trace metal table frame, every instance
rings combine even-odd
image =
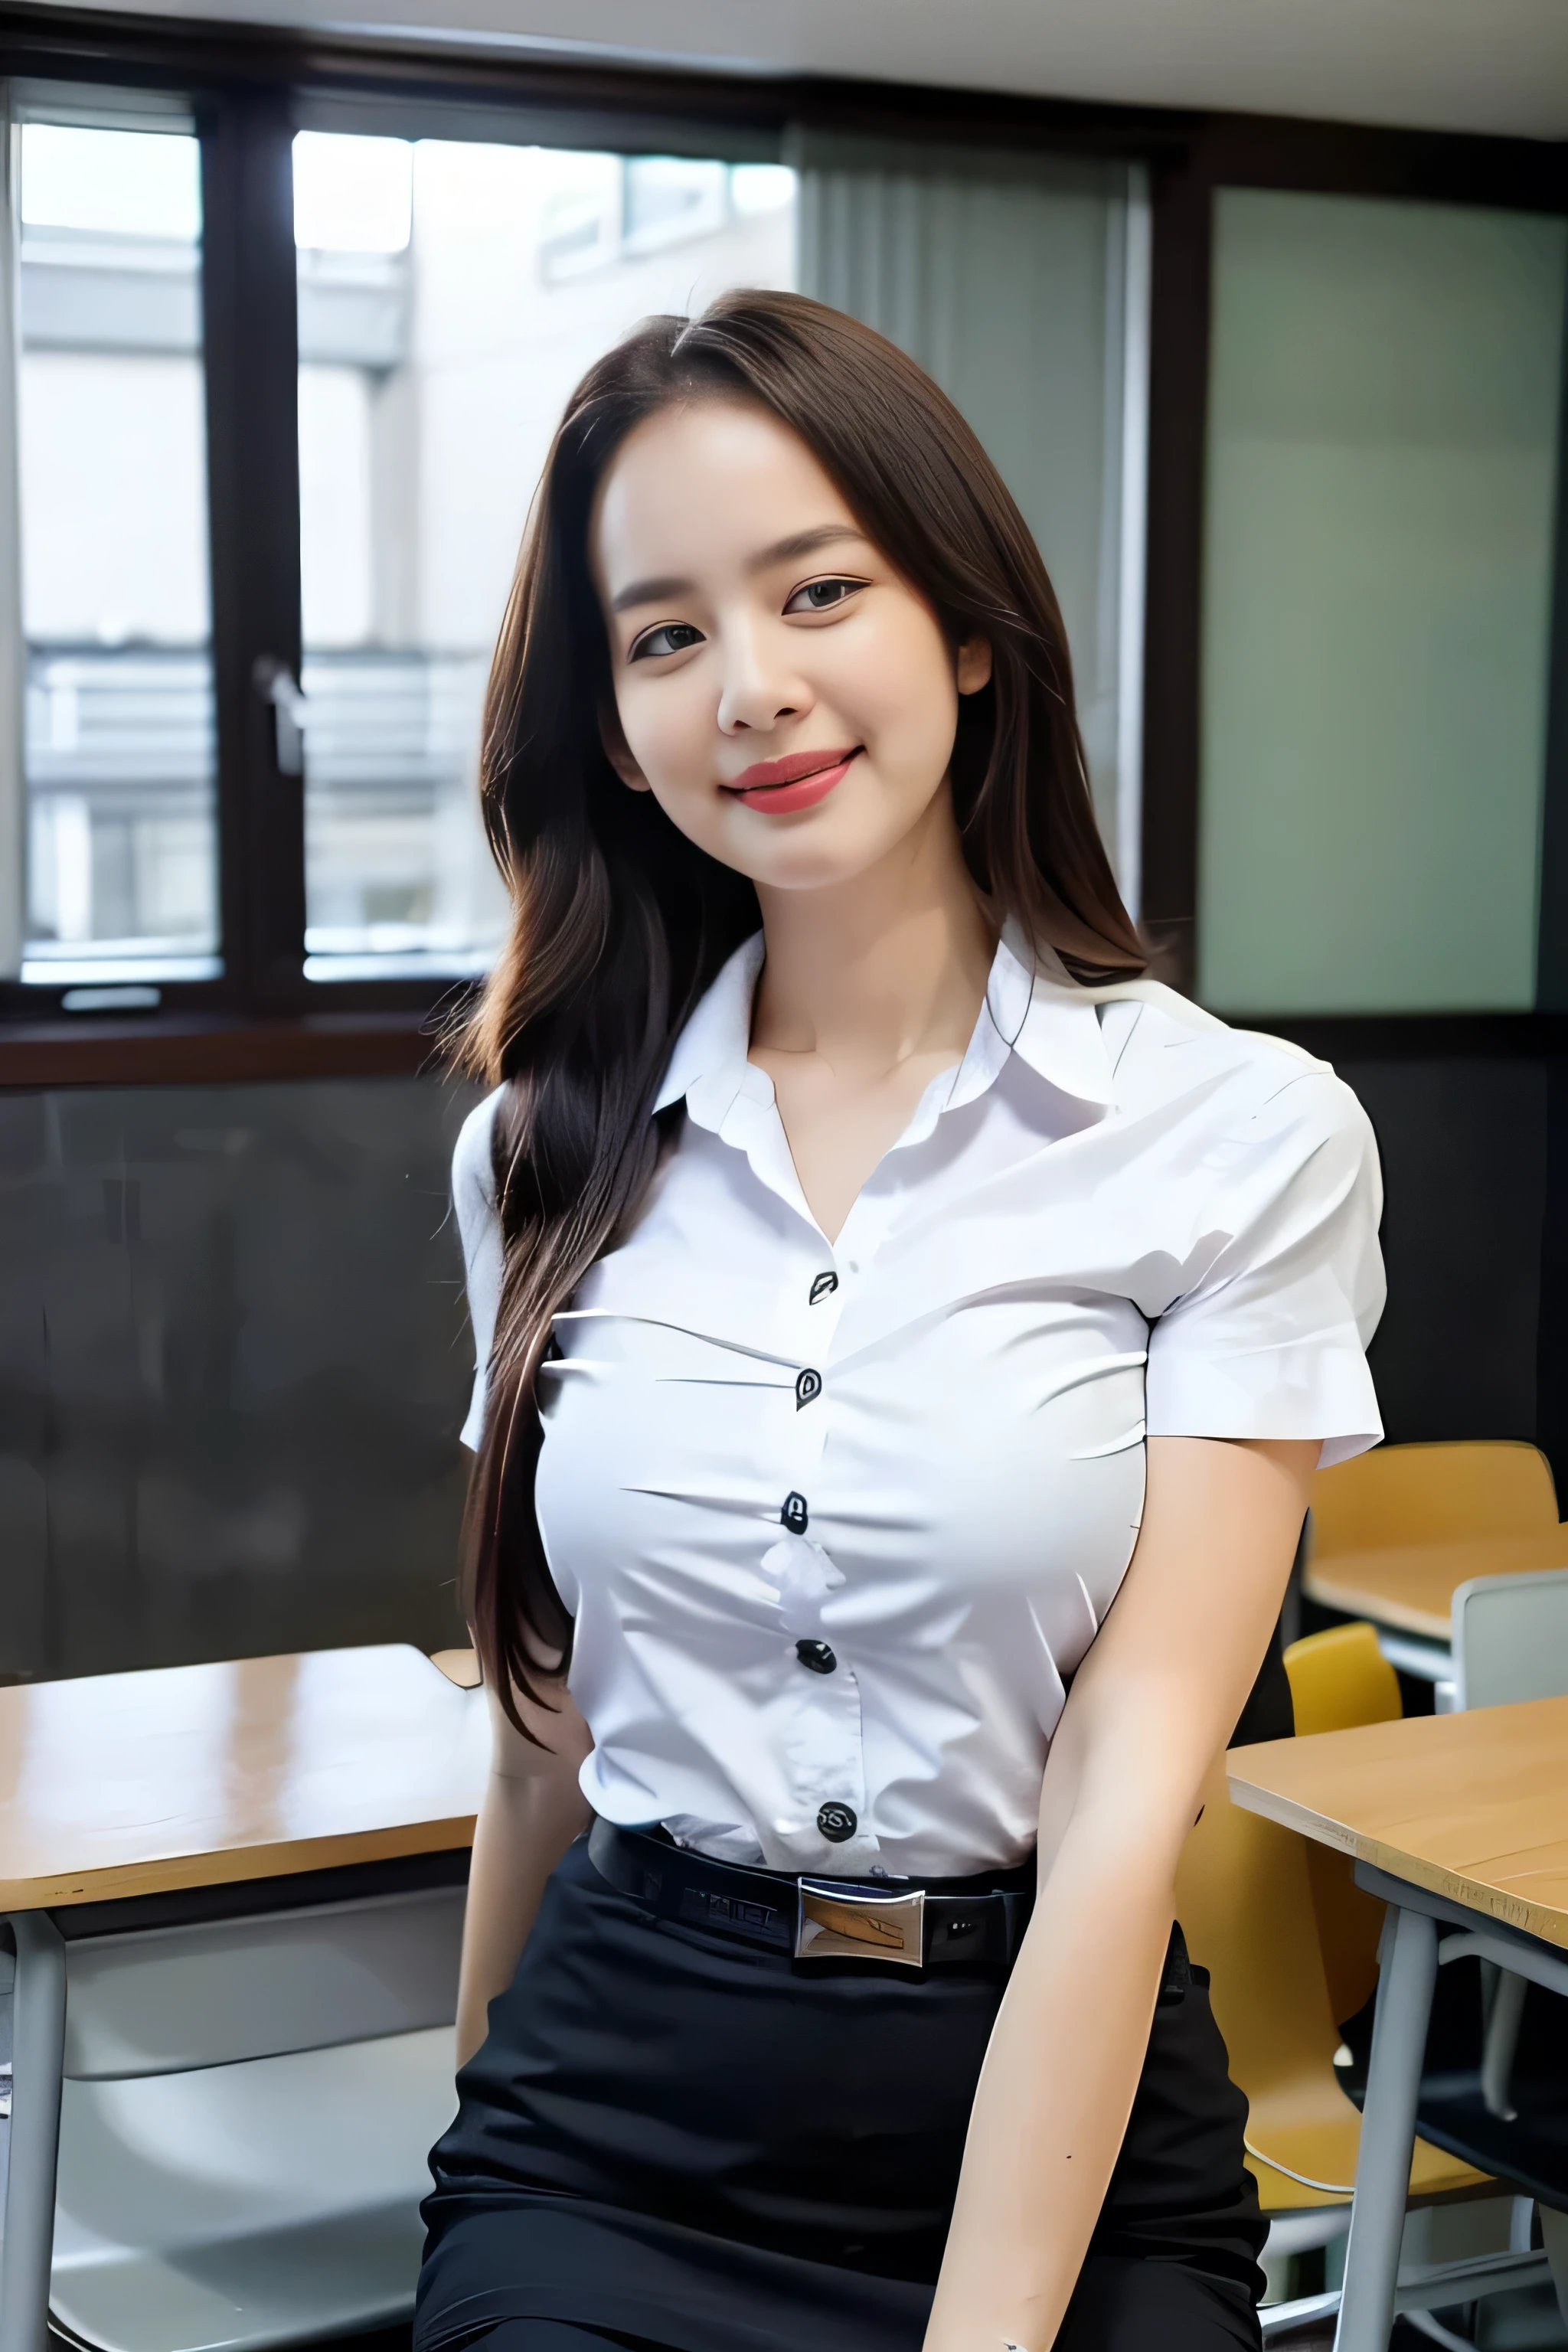
[[[46,1911],[5,1914],[0,1924],[9,1929],[16,1945],[12,2104],[0,2269],[0,2352],[50,2352],[48,2312],[66,2023],[66,1952],[64,1941]]]
[[[1356,1864],[1356,1884],[1389,1906],[1380,1954],[1381,1969],[1335,2352],[1386,2352],[1396,2305],[1399,2262],[1421,2074],[1437,1968],[1445,1960],[1472,1954],[1559,1994],[1568,1994],[1568,1955],[1545,1940],[1500,1922],[1482,1911],[1425,1890],[1363,1863]],[[1442,1938],[1443,1926],[1458,1931]]]

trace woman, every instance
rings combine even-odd
[[[555,2352],[627,2343],[689,2352],[1217,2352],[1256,2344],[1260,2223],[1219,2036],[1172,1916],[1176,1857],[1271,1638],[1315,1468],[1380,1433],[1362,1346],[1380,1307],[1375,1155],[1356,1102],[1321,1063],[1226,1027],[1151,982],[1093,825],[1060,617],[1036,546],[974,436],[918,368],[872,332],[800,297],[735,293],[694,322],[655,320],[588,373],[552,446],[489,689],[484,803],[516,925],[466,1041],[496,1091],[465,1128],[454,1172],[478,1346],[470,1608],[495,1718],[495,1759],[474,1846],[458,2026],[461,2113],[435,2152],[416,2345]]]

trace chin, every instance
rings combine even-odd
[[[857,845],[853,850],[824,843],[820,845],[801,843],[796,853],[752,862],[748,870],[751,878],[760,887],[782,890],[827,889],[853,883],[895,847],[896,844]]]
[[[786,890],[822,889],[849,884],[890,855],[918,826],[929,803],[904,810],[837,804],[837,793],[815,807],[788,815],[752,817],[750,812],[736,812],[737,821],[721,828],[717,838],[691,833],[700,846],[762,887]]]

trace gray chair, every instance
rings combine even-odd
[[[1458,1588],[1452,1601],[1451,1640],[1457,1710],[1568,1696],[1568,1568],[1472,1579]]]
[[[56,2326],[100,2352],[250,2352],[400,2320],[411,2311],[423,2234],[416,2208],[428,2185],[426,2153],[455,2113],[453,2028],[464,1899],[461,1885],[426,1885],[348,1899],[116,1934],[74,1935],[65,1916],[66,2029],[49,2306]]]

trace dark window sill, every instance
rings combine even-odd
[[[0,1024],[0,1089],[64,1087],[248,1083],[318,1077],[442,1075],[447,1066],[438,1043],[441,1018],[424,1004],[391,1010],[346,1009],[341,1013],[271,1018],[196,1012]],[[1232,1026],[1280,1035],[1329,1060],[1568,1057],[1568,1013],[1494,1015],[1226,1016]]]
[[[200,1013],[62,1019],[0,1026],[0,1087],[253,1083],[302,1078],[440,1074],[445,1065],[426,1012],[413,1009],[384,1012],[348,1012],[269,1020]]]

